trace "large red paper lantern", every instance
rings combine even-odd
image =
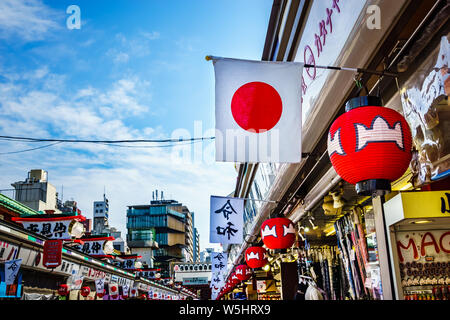
[[[61,284],[58,288],[58,294],[62,296],[65,296],[69,294],[69,286],[66,284]]]
[[[235,270],[236,276],[240,281],[244,281],[248,280],[251,276],[252,274],[251,269],[245,264],[241,264],[243,265],[238,265]]]
[[[248,248],[247,249],[245,253],[245,259],[248,266],[253,269],[257,268],[261,268],[267,264],[266,251],[263,247],[253,246]]]
[[[86,286],[85,286],[81,288],[80,292],[83,297],[87,297],[90,293],[91,291],[90,287]]]
[[[328,152],[332,165],[342,179],[356,186],[357,193],[361,195],[371,195],[378,190],[385,191],[390,191],[390,183],[401,177],[408,167],[412,156],[411,151],[412,139],[410,129],[403,116],[395,110],[381,106],[381,99],[373,96],[361,96],[348,101],[346,105],[346,112],[335,120],[330,128],[328,136]]]
[[[263,241],[267,248],[272,249],[285,249],[291,247],[295,241],[296,235],[295,227],[291,220],[286,218],[278,217],[264,221],[261,227],[261,236]]]

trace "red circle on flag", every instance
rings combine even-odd
[[[282,101],[278,92],[269,84],[262,82],[249,82],[237,89],[232,98],[231,105],[231,109],[233,117],[239,126],[245,130],[258,133],[270,130],[276,125],[281,117],[282,111]]]

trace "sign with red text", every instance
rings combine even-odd
[[[400,263],[405,263],[419,261],[447,262],[450,254],[450,230],[433,230],[431,231],[419,231],[397,232],[396,235],[397,242],[396,244],[398,257]]]
[[[61,240],[46,240],[44,244],[43,253],[43,265],[47,268],[55,268],[59,266],[62,262],[62,253],[63,241]]]

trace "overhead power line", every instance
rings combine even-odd
[[[186,138],[172,139],[140,139],[118,140],[95,140],[73,139],[65,139],[43,138],[22,137],[8,136],[0,136],[0,140],[16,141],[39,142],[53,142],[76,143],[97,143],[108,144],[131,143],[163,143],[172,142],[172,143],[193,141],[204,140],[211,140],[216,137],[206,137],[192,138],[184,139]]]
[[[5,152],[0,153],[0,155],[13,154],[25,152],[45,148],[58,144],[63,143],[61,142],[57,142],[50,144],[34,148],[22,150],[19,151]]]

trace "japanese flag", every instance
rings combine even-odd
[[[301,161],[301,83],[303,63],[291,62],[273,62],[242,60],[223,58],[213,58],[215,77],[216,161],[239,162],[251,162],[296,163]]]
[[[115,283],[110,283],[109,286],[109,295],[112,296],[117,296],[119,293],[119,288],[117,284]]]

